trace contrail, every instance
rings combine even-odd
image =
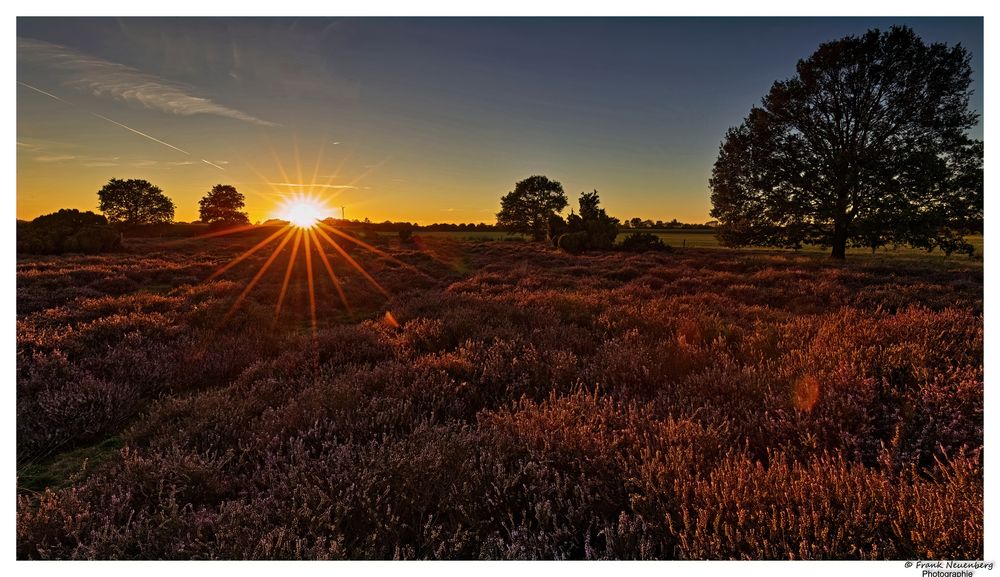
[[[93,112],[89,112],[91,115],[126,129],[134,133],[187,155],[191,154],[184,150],[156,138],[118,122],[99,114]],[[71,106],[75,105],[53,94],[20,81],[17,81],[17,83],[30,89]],[[217,165],[213,165],[220,169]]]
[[[209,165],[219,169],[221,170],[225,170],[223,167],[209,161],[205,159],[201,159],[202,161],[203,162]]]
[[[139,135],[151,140],[188,155],[190,155],[190,153],[177,147],[130,127],[99,114],[91,112],[90,114],[119,126]]]
[[[70,104],[69,102],[59,97],[48,92],[35,87],[21,81],[17,81],[17,83],[28,88],[47,96],[56,100],[62,102],[66,104]]]

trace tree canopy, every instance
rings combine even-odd
[[[200,220],[209,224],[218,225],[230,225],[249,224],[249,219],[247,213],[241,210],[245,205],[245,196],[237,190],[233,185],[217,184],[199,201],[199,207]]]
[[[98,192],[100,210],[105,214],[109,222],[133,225],[169,223],[173,221],[175,205],[160,189],[146,180],[136,179],[112,179]]]
[[[561,184],[546,177],[535,175],[516,183],[514,190],[501,197],[501,210],[497,215],[497,225],[510,231],[531,234],[535,240],[551,240],[553,235],[550,225],[550,217],[567,207],[568,201]]]
[[[833,247],[831,257],[844,258],[847,245],[875,248],[889,244],[905,244],[930,249],[971,251],[961,234],[983,228],[983,144],[967,136],[979,116],[969,109],[971,75],[970,56],[963,47],[924,43],[909,27],[894,27],[887,31],[871,30],[859,37],[851,36],[821,45],[809,58],[798,61],[796,76],[775,83],[758,108],[754,106],[742,124],[727,131],[710,179],[713,208],[710,214],[719,220],[718,235],[725,244],[733,246],[755,245],[797,248],[807,243]]]

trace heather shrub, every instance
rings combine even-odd
[[[845,461],[841,456],[823,454],[803,463],[790,462],[777,454],[769,456],[768,465],[736,455],[723,460],[708,477],[690,484],[681,513],[670,521],[671,532],[676,539],[680,559],[837,559],[934,558],[946,549],[965,559],[982,556],[982,535],[974,528],[982,517],[981,502],[982,485],[976,460],[960,455],[945,465],[938,479],[923,479],[913,469],[896,474]],[[930,510],[921,506],[936,498],[939,503]]]
[[[643,232],[633,232],[623,238],[620,247],[622,250],[632,252],[659,251],[665,251],[672,250],[672,247],[663,243],[661,239],[655,234]]]
[[[858,262],[846,267],[804,255],[692,249],[675,254],[595,252],[584,258],[527,243],[465,243],[431,238],[389,251],[411,268],[344,242],[387,295],[329,251],[348,304],[343,303],[319,260],[314,260],[315,321],[301,260],[282,289],[288,258],[281,255],[241,301],[239,297],[269,255],[257,252],[211,280],[212,273],[260,240],[252,235],[178,241],[130,240],[120,255],[24,257],[18,262],[17,377],[18,470],[32,479],[19,487],[17,507],[18,558],[191,559],[620,559],[951,558],[982,556],[983,332],[981,263]],[[59,457],[94,454],[110,438],[121,440],[91,462]],[[58,479],[37,494],[39,479]]]
[[[570,254],[579,254],[588,248],[587,241],[588,237],[586,231],[579,231],[564,234],[558,237],[557,246],[562,250]]]
[[[114,250],[121,248],[121,234],[110,226],[92,225],[83,227],[63,240],[62,250],[66,252],[92,254]]]

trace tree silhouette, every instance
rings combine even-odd
[[[516,183],[514,190],[501,198],[501,210],[497,215],[497,225],[510,231],[531,234],[536,241],[552,239],[551,221],[550,217],[567,206],[568,202],[561,184],[546,177],[535,175]]]
[[[199,207],[200,220],[213,225],[228,225],[249,224],[249,219],[247,213],[241,210],[245,204],[245,196],[231,185],[217,184],[199,201]]]
[[[145,180],[137,179],[124,180],[112,178],[98,193],[100,210],[105,214],[109,222],[133,225],[138,224],[155,224],[173,222],[175,205],[160,189]]]
[[[713,216],[719,220],[718,235],[727,246],[760,245],[798,248],[807,242],[832,247],[831,257],[844,259],[847,245],[876,247],[891,243],[946,250],[970,250],[959,233],[982,226],[982,144],[966,135],[979,116],[968,109],[971,77],[970,56],[964,48],[936,43],[927,45],[908,27],[894,27],[887,31],[871,30],[859,37],[851,36],[821,45],[808,59],[798,61],[796,76],[774,84],[760,107],[753,107],[743,124],[728,130],[711,177]]]

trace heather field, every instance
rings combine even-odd
[[[370,280],[332,251],[288,264],[288,244],[249,292],[244,290],[272,253],[264,249],[213,276],[266,234],[256,231],[208,239],[131,239],[122,253],[17,258],[17,556],[24,559],[426,559],[856,559],[981,558],[983,554],[983,272],[981,259],[851,255],[844,263],[813,253],[691,248],[649,253],[597,252],[574,256],[539,243],[459,240],[430,236],[408,244],[382,239],[382,255],[344,242]]]

